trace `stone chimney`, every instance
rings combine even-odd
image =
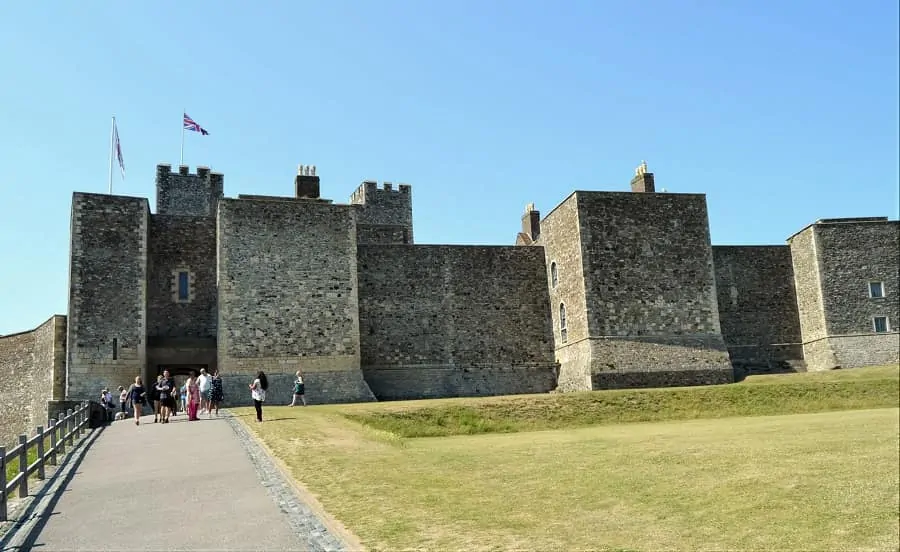
[[[538,239],[540,232],[540,213],[535,208],[534,203],[529,203],[526,207],[522,219],[522,233],[528,236],[532,242]]]
[[[295,178],[295,197],[302,198],[318,199],[320,196],[320,180],[316,173],[316,169],[315,165],[309,166],[303,165],[299,165],[297,175]]]
[[[647,171],[647,165],[645,161],[643,161],[635,170],[635,175],[631,181],[631,192],[638,192],[651,193],[655,192],[654,174]]]

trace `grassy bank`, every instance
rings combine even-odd
[[[342,409],[342,414],[352,421],[405,438],[531,431],[635,422],[807,413],[889,407],[897,406],[900,393],[900,367],[895,365],[832,372],[755,376],[737,384],[704,387],[628,390],[473,399],[387,403]]]
[[[320,406],[304,408],[266,407],[267,423],[253,424],[253,409],[235,411],[285,465],[293,477],[371,550],[662,550],[898,550],[900,483],[898,372],[897,366],[853,371],[754,378],[737,385],[711,388],[607,392],[567,395]],[[456,413],[458,408],[475,408],[474,428],[488,419],[504,432],[408,439],[353,420],[380,420],[379,414],[406,415],[417,412],[425,430],[459,434],[467,424],[420,413],[431,408]],[[762,416],[780,409],[801,412],[815,408],[812,401],[824,401],[828,408],[849,407],[858,410]],[[680,421],[635,422],[641,409]],[[750,409],[751,417],[733,417],[740,409]],[[556,424],[564,429],[526,431]],[[889,400],[891,408],[866,408]],[[593,427],[568,428],[593,422]]]
[[[268,408],[272,422],[247,424],[287,466],[292,475],[371,550],[390,552],[405,550],[767,550],[898,550],[898,448],[898,408],[777,416],[612,425],[563,430],[412,439],[397,445],[350,421],[329,408]],[[250,423],[253,409],[239,413]]]

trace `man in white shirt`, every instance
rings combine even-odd
[[[199,387],[200,397],[200,413],[208,412],[209,408],[210,391],[211,385],[210,378],[205,368],[201,368],[199,378],[198,376],[197,382]]]

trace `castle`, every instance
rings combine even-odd
[[[783,246],[711,246],[705,194],[658,193],[645,163],[636,169],[630,192],[574,191],[544,217],[529,204],[514,246],[414,245],[411,186],[364,181],[344,205],[319,197],[320,180],[314,167],[300,166],[291,197],[225,195],[222,173],[157,165],[155,213],[146,198],[75,192],[72,199],[69,315],[56,315],[34,331],[0,338],[0,365],[8,375],[3,397],[23,394],[21,404],[0,405],[0,420],[20,419],[22,403],[37,426],[47,419],[47,405],[96,396],[101,388],[129,384],[139,374],[148,382],[165,368],[178,375],[204,367],[222,372],[228,403],[248,402],[247,381],[260,369],[270,375],[272,402],[288,401],[292,374],[302,367],[311,403],[530,393],[627,387],[726,384],[749,372],[820,370],[898,361],[900,223],[883,218],[822,219],[791,236]],[[26,396],[30,389],[41,389],[43,396]]]

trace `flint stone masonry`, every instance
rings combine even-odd
[[[549,290],[551,320],[556,360],[559,364],[559,389],[565,391],[590,390],[590,346],[585,340],[589,336],[585,293],[584,266],[579,231],[578,199],[574,192],[548,214],[540,224],[541,232],[534,244],[544,251],[546,268],[543,285]],[[565,305],[566,340],[562,339],[561,305]],[[554,286],[551,272],[556,267],[557,281]]]
[[[900,357],[900,335],[897,330],[900,325],[900,304],[898,268],[900,264],[900,222],[879,218],[862,219],[826,219],[811,225],[789,238],[789,242],[795,267],[804,354],[811,370],[825,370],[837,367],[848,368],[865,365],[897,362]],[[875,334],[873,320],[877,316],[888,316],[891,331]],[[874,298],[869,296],[869,282],[883,282],[884,298]]]
[[[719,314],[722,332],[735,372],[742,375],[766,373],[797,372],[805,370],[790,248],[785,245],[773,246],[713,246]]]
[[[62,396],[64,390],[66,317],[55,315],[33,330],[0,337],[0,425],[0,446],[12,447],[18,444],[18,434],[32,436],[37,425],[47,427],[48,417],[48,399]]]
[[[382,244],[386,243],[405,244],[413,244],[412,201],[411,186],[402,183],[395,190],[392,183],[385,182],[380,189],[375,181],[366,181],[351,195],[350,203],[357,206],[358,240],[360,244]]]
[[[753,372],[832,368],[896,362],[900,356],[899,223],[881,218],[821,220],[791,237],[786,247],[711,247],[705,195],[656,193],[654,176],[642,162],[632,182],[633,192],[574,191],[541,220],[539,211],[529,203],[514,246],[413,246],[411,187],[365,180],[344,206],[319,196],[319,177],[305,171],[291,182],[293,197],[246,195],[224,199],[222,175],[208,169],[157,165],[157,213],[151,216],[147,199],[75,192],[72,207],[69,315],[53,331],[66,333],[66,347],[55,347],[54,374],[46,392],[53,410],[83,398],[95,399],[100,388],[130,384],[139,373],[149,380],[166,367],[179,376],[202,367],[222,369],[227,404],[250,404],[249,383],[261,369],[270,376],[269,404],[289,403],[294,373],[302,369],[311,404],[396,399],[588,390],[604,388],[719,384]],[[46,337],[5,340],[17,354],[0,353],[0,370],[26,370],[28,350],[42,350]],[[189,272],[189,298],[177,294],[178,273]],[[885,298],[868,297],[870,281],[883,282]],[[886,316],[891,332],[874,333],[875,316]]]
[[[158,164],[156,174],[156,188],[157,194],[156,215],[200,216],[211,217],[215,216],[217,203],[223,195],[224,183],[224,176],[219,173],[212,173],[208,167],[197,167],[197,174],[190,174],[188,166],[180,165],[177,173],[171,171],[171,165],[165,164]]]
[[[151,215],[149,248],[148,335],[163,337],[187,337],[216,338],[217,309],[216,268],[216,223],[213,217],[203,217]],[[189,301],[179,302],[177,298],[177,273],[180,269],[189,272]]]
[[[67,399],[94,399],[103,387],[128,386],[143,371],[146,361],[148,256],[149,206],[146,199],[100,194],[77,193],[73,194],[68,329],[68,378]]]
[[[701,194],[670,194],[576,191],[575,198],[585,294],[585,313],[591,345],[590,371],[593,390],[624,373],[633,373],[631,385],[638,385],[636,378],[644,378],[656,385],[688,385],[712,379],[707,373],[722,371],[716,382],[733,381],[732,369],[720,328],[712,251],[709,234],[705,196]],[[542,224],[543,242],[548,241],[551,230]],[[559,264],[559,271],[578,270],[568,264]],[[597,378],[598,372],[613,374]],[[567,307],[567,317],[576,309]],[[705,375],[700,376],[689,374],[695,371]],[[660,372],[653,377],[648,372]]]
[[[219,202],[218,221],[218,365],[223,374],[254,374],[258,371],[292,374],[300,362],[305,372],[317,372],[354,378],[354,386],[335,383],[334,387],[352,392],[352,396],[342,396],[336,391],[330,395],[335,400],[372,400],[372,394],[365,385],[359,367],[359,328],[358,324],[355,207],[347,205],[331,205],[313,201],[243,200],[224,199]]]
[[[555,367],[543,253],[540,249],[503,246],[360,245],[358,250],[360,334],[364,375],[375,394],[380,400],[547,392],[555,387]]]

